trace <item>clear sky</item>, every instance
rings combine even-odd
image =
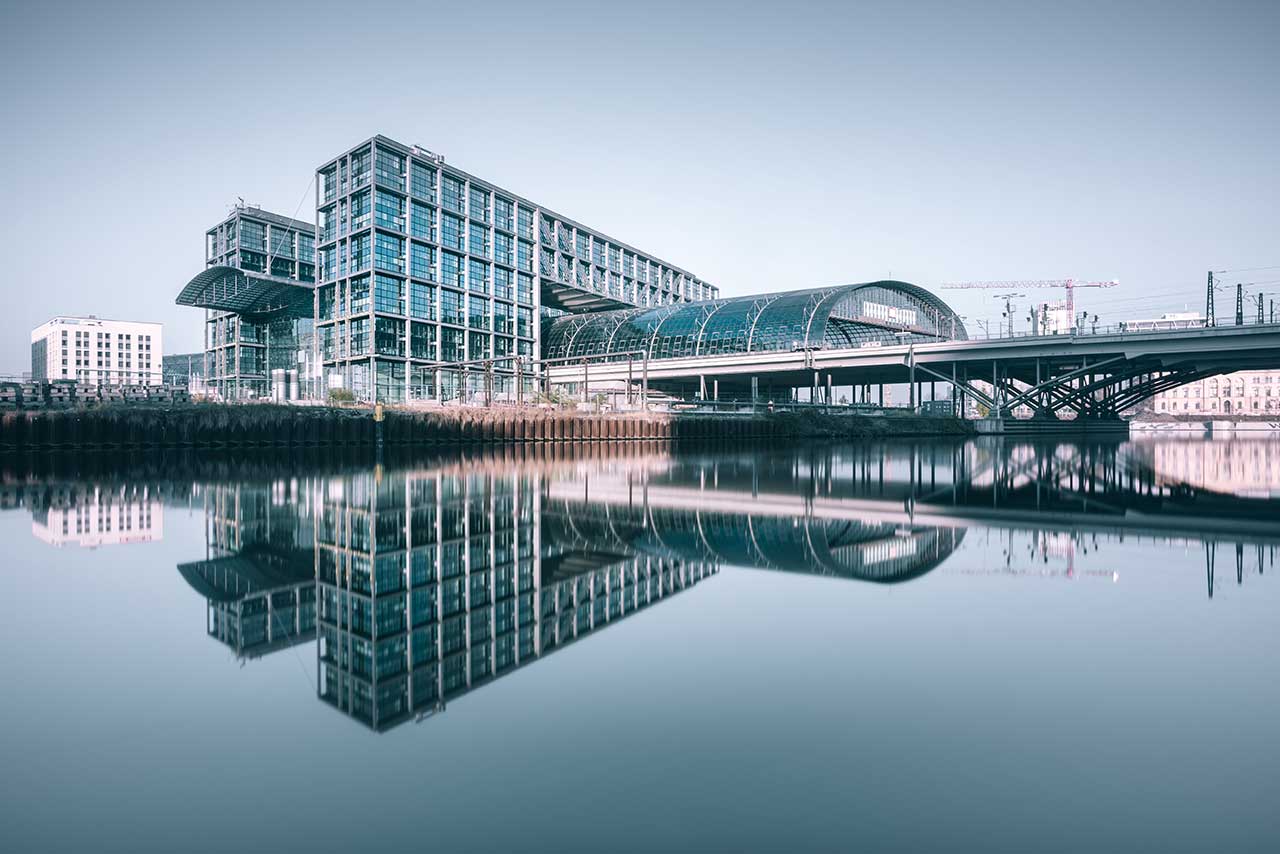
[[[6,169],[0,175],[5,310],[0,313],[0,375],[29,370],[29,330],[57,313],[163,321],[167,353],[199,349],[202,313],[173,305],[178,290],[203,264],[203,233],[240,197],[274,211],[314,219],[313,173],[323,161],[376,132],[443,153],[450,162],[695,272],[732,295],[890,277],[931,287],[953,279],[1120,278],[1120,289],[1079,292],[1079,305],[1114,320],[1203,305],[1205,270],[1280,266],[1280,2],[741,3],[369,2],[0,2],[0,77]],[[970,319],[997,315],[992,291],[941,293]],[[1280,270],[1226,276],[1229,282],[1280,280]],[[1249,287],[1280,294],[1280,282]]]

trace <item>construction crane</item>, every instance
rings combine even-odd
[[[946,283],[941,285],[941,289],[981,289],[996,288],[1014,290],[1025,288],[1064,288],[1066,292],[1066,307],[1070,317],[1075,318],[1073,293],[1076,288],[1105,288],[1119,286],[1119,280],[1101,281],[1082,281],[1074,279],[1062,279],[1058,280],[1021,280],[999,281],[979,281]]]

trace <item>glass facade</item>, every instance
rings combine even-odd
[[[609,354],[644,353],[650,358],[689,358],[737,353],[851,348],[904,341],[930,341],[968,338],[962,322],[946,304],[924,289],[903,282],[887,281],[646,308],[629,309],[558,318],[547,328],[542,345],[545,358],[576,358]]]
[[[502,465],[419,471],[397,471],[378,479],[366,474],[336,478],[316,485],[315,588],[319,698],[378,732],[444,708],[445,702],[716,574],[717,566],[710,561],[644,554],[613,538],[608,556],[595,551],[565,516],[540,512],[541,478]],[[430,394],[430,373],[410,370],[408,388],[421,387],[420,395]],[[389,394],[400,378],[379,368],[379,385],[386,379]]]
[[[533,358],[539,353],[537,316],[628,306],[665,306],[716,298],[716,289],[693,275],[447,165],[437,155],[378,136],[319,168],[317,199],[321,294],[316,311],[317,334],[322,342],[325,388],[349,388],[362,400],[475,399],[484,389],[485,366],[450,364],[489,359],[497,397],[514,397],[515,357]],[[399,346],[390,347],[389,325],[377,323],[382,318],[405,323]],[[532,371],[525,370],[526,392],[533,389]]]
[[[322,291],[315,303],[315,313],[302,318],[277,312],[259,315],[209,309],[206,313],[205,350],[206,389],[223,400],[288,399],[313,396],[318,375],[314,346],[315,318],[329,319],[334,313],[334,291]],[[247,206],[237,207],[226,220],[206,232],[206,267],[226,267],[298,283],[299,288],[313,289],[317,278],[316,230],[311,224]],[[326,226],[337,231],[338,222],[326,220]],[[332,267],[338,262],[335,255],[327,263]]]

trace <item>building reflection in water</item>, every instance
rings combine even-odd
[[[316,623],[315,598],[315,534],[313,520],[314,480],[300,478],[273,482],[204,486],[197,491],[204,497],[207,552],[205,559],[177,566],[185,580],[207,600],[206,631],[242,658],[253,658],[315,638]]]
[[[550,536],[541,519],[541,482],[537,473],[516,474],[500,467],[473,466],[467,470],[406,471],[324,481],[316,528],[316,574],[318,594],[318,694],[326,702],[377,730],[442,710],[447,701],[558,648],[689,587],[717,571],[711,562],[643,553],[585,539]]]
[[[93,485],[51,491],[39,505],[32,507],[32,532],[35,537],[53,546],[75,545],[88,548],[159,541],[163,539],[164,506],[147,484],[109,486]]]
[[[1247,486],[1237,495],[1171,479],[1147,443],[978,442],[805,447],[775,452],[686,454],[599,445],[512,449],[427,465],[316,469],[315,475],[236,481],[234,475],[145,485],[146,495],[169,495],[204,506],[207,554],[178,568],[207,603],[207,632],[244,660],[317,638],[317,693],[322,700],[377,731],[438,712],[453,698],[704,580],[726,565],[886,584],[920,578],[963,549],[980,560],[949,563],[956,572],[1044,577],[1115,576],[1098,569],[1097,555],[1120,543],[1203,547],[1208,596],[1221,594],[1223,576],[1233,568],[1237,584],[1274,566],[1280,523],[1274,503]],[[49,507],[92,506],[80,484],[9,481],[0,485],[0,506],[29,506],[34,520]],[[983,553],[991,539],[1002,541],[999,556]]]

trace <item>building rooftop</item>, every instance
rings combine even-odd
[[[100,325],[106,323],[128,323],[161,327],[163,323],[151,321],[111,318],[102,318],[92,315],[81,316],[67,315],[58,315],[36,327],[38,329],[43,326],[64,324],[69,325]]]
[[[218,222],[214,228],[237,216],[241,216],[265,222],[306,232],[315,232],[315,227],[313,223],[300,220],[268,211],[256,206],[248,205],[236,205],[228,215]]]
[[[624,250],[658,262],[675,272],[707,284],[711,284],[696,274],[670,262],[652,252],[639,249],[615,238],[594,227],[584,224],[565,216],[546,206],[445,162],[443,156],[417,145],[408,145],[389,138],[380,133],[349,148],[336,157],[328,159],[317,171],[322,171],[344,156],[373,142],[397,150],[404,155],[412,155],[441,169],[509,197],[518,203],[537,208],[558,221],[570,226],[598,233],[611,243]]]

